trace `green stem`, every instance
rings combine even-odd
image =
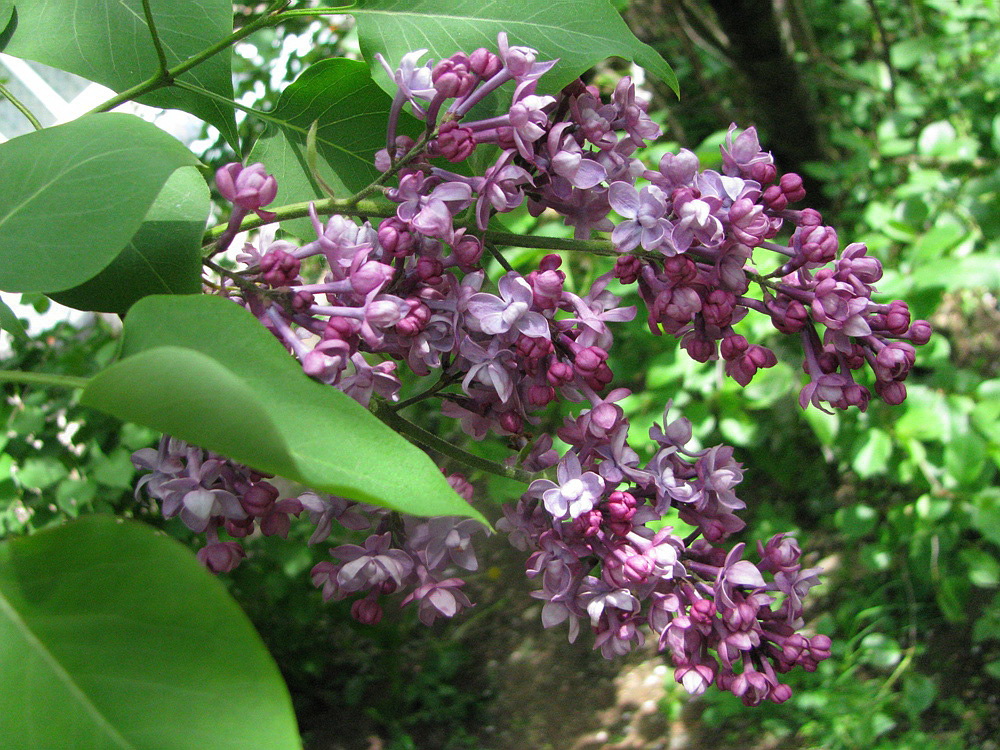
[[[514,269],[503,255],[492,242],[484,242],[484,245],[488,251],[504,270],[508,273],[512,272]]]
[[[453,383],[457,381],[457,376],[443,374],[433,386],[422,392],[395,404],[390,405],[391,410],[398,411],[402,409],[431,397]]]
[[[295,9],[281,12],[279,15],[279,22],[288,18],[299,17],[308,17],[324,15],[343,14],[355,7],[355,3],[337,7],[323,7],[303,9]]]
[[[232,99],[215,93],[194,84],[182,80],[178,80],[171,83],[176,87],[193,92],[205,97],[235,108],[266,121],[286,125],[287,123],[274,117],[265,111],[256,109],[242,104]]]
[[[143,9],[146,21],[158,59],[160,76],[169,79],[169,70],[164,50],[155,25],[151,9],[149,0],[142,0]]]
[[[177,82],[173,79],[184,73],[260,29],[280,21],[279,9],[287,5],[289,0],[277,0],[272,2],[262,16],[242,27],[226,38],[164,72],[160,71],[149,79],[120,93],[93,109],[88,114],[110,111],[121,104]]]
[[[533,235],[522,235],[511,233],[487,230],[484,234],[484,240],[501,245],[530,248],[542,248],[580,252],[587,252],[592,254],[610,256],[617,256],[622,254],[615,250],[610,240],[581,240]],[[650,254],[651,257],[663,258],[662,254]]]
[[[354,202],[350,199],[343,200],[327,199],[328,200],[308,201],[287,205],[275,209],[276,218],[269,221],[261,219],[254,215],[249,215],[240,223],[240,231],[246,231],[281,221],[308,216],[310,205],[314,205],[318,214],[336,213],[359,216],[370,216],[382,218],[396,216],[394,205],[367,200]],[[207,231],[203,240],[203,247],[217,240],[225,231],[228,224],[220,224]]]
[[[9,91],[3,84],[0,84],[0,96],[2,96],[12,103],[15,108],[29,121],[35,130],[41,130],[43,127],[33,113],[21,102],[13,95]]]
[[[519,469],[511,468],[467,452],[399,416],[388,403],[373,397],[370,408],[374,415],[397,432],[430,449],[454,459],[468,466],[502,477],[530,484],[536,477],[530,473]]]
[[[90,379],[80,377],[43,373],[8,370],[0,370],[0,382],[9,382],[43,386],[50,386],[62,388],[85,388]]]

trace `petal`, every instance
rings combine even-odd
[[[636,218],[640,203],[639,194],[633,186],[623,181],[616,181],[610,185],[608,193],[608,200],[613,209],[622,216],[632,219]]]

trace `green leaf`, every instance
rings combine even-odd
[[[935,589],[935,598],[940,609],[948,621],[955,623],[963,622],[968,618],[969,581],[965,575],[950,575],[943,578]]]
[[[147,81],[158,72],[158,61],[144,14],[142,0],[122,0],[112,3],[100,0],[29,0],[17,2],[17,22],[3,36],[11,36],[4,52],[71,72],[120,92]],[[162,44],[168,67],[173,67],[230,36],[233,30],[233,9],[230,0],[154,0],[150,3],[155,26]],[[217,127],[238,152],[239,146],[233,108],[197,93],[173,87],[157,90],[136,100],[151,106],[184,110]],[[178,78],[226,98],[233,99],[231,51],[225,49]]]
[[[201,292],[201,243],[210,209],[210,195],[208,186],[195,167],[182,167],[171,175],[150,208],[137,232],[114,260],[95,277],[74,288],[50,295],[57,302],[78,309],[124,314],[141,297],[151,294],[196,294]]]
[[[362,54],[373,63],[375,52],[381,53],[392,67],[398,65],[403,55],[426,47],[432,59],[439,60],[461,51],[469,53],[480,46],[496,51],[498,32],[506,31],[511,46],[527,46],[539,50],[539,60],[559,59],[557,66],[539,80],[539,93],[555,93],[597,63],[612,55],[632,60],[678,92],[677,80],[671,68],[653,48],[639,41],[607,0],[495,0],[485,3],[480,0],[360,0],[347,11],[356,16]],[[381,72],[376,76],[380,83],[388,85],[388,78]]]
[[[903,701],[907,710],[915,714],[921,713],[929,708],[933,704],[937,694],[937,689],[935,683],[930,677],[917,673],[912,673],[905,676],[903,682]]]
[[[57,459],[50,456],[25,458],[17,473],[17,480],[20,485],[31,489],[42,490],[58,482],[68,475],[68,469]]]
[[[2,32],[7,26],[10,21],[13,14],[14,6],[13,0],[0,0],[0,32]]]
[[[1000,488],[991,487],[981,490],[973,499],[972,524],[984,537],[995,544],[1000,545]]]
[[[0,145],[0,232],[5,240],[0,250],[0,288],[11,291],[59,291],[73,287],[95,276],[111,262],[134,235],[169,177],[181,166],[196,164],[196,158],[178,141],[158,127],[131,115],[111,113],[85,116],[69,123],[23,135]]]
[[[22,341],[26,341],[28,337],[24,327],[11,308],[4,302],[0,299],[0,329],[4,330],[11,334],[15,339]]]
[[[873,531],[878,522],[878,513],[868,505],[858,505],[841,508],[836,511],[834,518],[835,524],[842,534],[851,539],[858,539],[865,536]]]
[[[968,547],[961,550],[959,554],[962,563],[962,567],[966,572],[969,580],[973,585],[984,588],[994,588],[1000,585],[1000,563],[996,556],[983,549],[976,547]]]
[[[902,649],[897,641],[881,633],[874,632],[864,636],[860,643],[860,662],[888,671],[897,665],[902,657]]]
[[[896,435],[900,440],[915,439],[929,441],[948,441],[951,433],[951,421],[947,402],[941,393],[922,386],[913,386],[908,391],[908,396],[904,404],[905,413],[896,421]]]
[[[316,144],[320,175],[342,199],[365,187],[380,175],[374,165],[375,152],[385,147],[386,131],[391,100],[372,80],[364,63],[335,57],[312,65],[283,91],[275,107],[268,115],[268,128],[252,149],[249,160],[263,162],[277,181],[278,189],[275,206],[324,198],[324,193],[311,175],[307,162],[306,139],[312,123],[317,121]],[[307,218],[283,223],[283,227],[300,237],[311,230],[311,224]],[[412,118],[404,117],[398,132],[416,136],[422,126]]]
[[[149,296],[135,304],[126,319],[123,348],[124,359],[94,377],[84,391],[80,402],[126,421],[148,426],[227,456],[263,472],[281,475],[316,489],[418,515],[464,515],[483,520],[481,515],[456,494],[427,455],[394,432],[343,392],[308,378],[276,339],[247,311],[231,301],[212,296]]]
[[[885,431],[877,428],[871,428],[866,431],[863,443],[858,448],[851,465],[861,478],[867,478],[887,472],[888,464],[893,448],[891,439]]]
[[[939,223],[924,234],[915,242],[908,256],[908,260],[915,265],[919,265],[941,257],[944,253],[953,248],[968,237],[969,233],[965,227],[949,223]]]
[[[301,748],[289,695],[276,666],[245,615],[217,581],[179,543],[140,524],[91,515],[64,526],[0,544],[0,674],[0,736],[17,739],[18,747],[143,748]]]
[[[949,474],[961,485],[968,487],[974,487],[988,460],[988,445],[979,435],[973,432],[965,432],[952,437],[945,446],[945,458],[944,465]]]

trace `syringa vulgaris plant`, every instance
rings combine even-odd
[[[165,433],[158,447],[137,451],[137,502],[147,498],[205,539],[196,557],[208,570],[224,574],[240,564],[248,535],[286,536],[292,524],[312,523],[311,544],[324,544],[336,526],[369,534],[360,544],[339,544],[310,573],[324,599],[351,599],[354,619],[376,624],[387,606],[414,607],[427,625],[472,607],[462,575],[478,568],[476,551],[494,523],[524,555],[546,627],[566,625],[571,642],[585,626],[605,658],[623,655],[650,638],[672,661],[676,678],[692,694],[714,685],[752,705],[791,697],[779,674],[827,659],[831,641],[804,626],[804,599],[821,572],[803,565],[795,538],[781,533],[750,547],[739,541],[743,469],[728,446],[696,447],[689,421],[668,411],[651,431],[653,458],[641,463],[609,362],[617,325],[643,314],[652,334],[676,341],[697,361],[715,360],[742,386],[777,356],[733,329],[748,314],[761,315],[801,344],[802,408],[865,409],[873,394],[853,373],[871,370],[875,396],[892,405],[906,399],[904,380],[931,328],[911,319],[905,302],[872,300],[882,267],[859,242],[845,246],[808,204],[799,176],[780,173],[753,128],[732,127],[722,146],[722,172],[707,169],[686,149],[646,165],[640,150],[661,135],[628,76],[607,96],[577,77],[608,55],[622,56],[672,83],[667,63],[635,39],[605,1],[479,4],[422,0],[359,2],[352,9],[366,62],[331,58],[306,69],[266,114],[233,103],[227,56],[233,44],[259,28],[339,10],[299,8],[279,1],[234,33],[227,2],[130,0],[98,18],[69,12],[80,3],[0,4],[6,52],[82,74],[120,92],[89,115],[0,144],[0,289],[44,293],[71,306],[126,316],[119,360],[88,379],[3,370],[6,382],[81,389],[80,403]],[[32,656],[19,662],[5,646],[4,732],[73,731],[17,710],[18,689],[43,672],[55,692],[73,682],[81,725],[101,736],[132,737],[145,732],[118,707],[126,681],[98,680],[68,641],[98,639],[115,675],[137,648],[128,622],[146,622],[142,637],[158,639],[202,670],[162,680],[218,680],[202,648],[168,626],[189,601],[186,627],[228,604],[182,553],[137,527],[94,518],[4,544],[0,566],[4,634]],[[230,216],[206,232],[210,189],[191,151],[155,126],[110,109],[130,99],[190,111],[218,129],[240,157],[211,176]],[[406,417],[408,406],[431,402],[475,441],[496,440],[512,449],[502,464],[473,455]],[[224,689],[225,733],[288,732],[287,699],[274,692],[272,724],[242,717],[239,690]],[[572,230],[572,240],[507,233],[498,216],[524,206],[534,216],[557,216]],[[572,288],[560,266],[573,252],[614,257],[614,267],[587,288]],[[474,471],[523,481],[524,494],[498,511],[469,483]],[[246,149],[238,141],[233,108],[265,121],[264,135]],[[509,264],[503,249],[521,246],[553,250],[525,274]],[[539,429],[542,415],[557,401],[577,403],[554,436]],[[225,641],[261,652],[234,608]],[[125,550],[159,550],[140,569],[178,572],[147,582]],[[116,625],[96,628],[95,611],[140,613]],[[444,476],[421,447],[470,470]],[[641,311],[610,291],[612,283],[636,291]],[[63,614],[85,624],[68,632],[52,625]],[[176,590],[179,578],[199,581],[194,595]],[[682,536],[665,519],[678,518],[694,530]],[[163,715],[180,707],[162,690]],[[4,328],[22,333],[4,308]],[[6,95],[37,126],[30,109]]]

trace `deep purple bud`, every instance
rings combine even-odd
[[[483,246],[480,240],[474,236],[464,234],[464,230],[459,230],[455,236],[455,240],[452,246],[455,256],[461,270],[468,272],[474,269],[477,265],[483,253]]]
[[[469,57],[469,69],[484,79],[489,79],[502,69],[502,62],[497,55],[484,48],[477,48]]]
[[[294,293],[291,303],[294,311],[299,312],[303,312],[309,309],[314,303],[315,299],[313,294],[301,290]]]
[[[301,264],[298,258],[279,248],[273,248],[264,254],[259,263],[262,277],[265,283],[272,287],[288,286],[295,280],[299,273]]]
[[[541,310],[554,310],[560,301],[566,276],[564,272],[556,270],[546,270],[544,271],[532,271],[526,278],[532,289],[534,306]]]
[[[447,97],[463,97],[470,93],[477,82],[479,77],[478,73],[472,70],[470,59],[463,53],[458,53],[449,58],[441,61],[432,69],[431,77],[437,92]]]
[[[890,405],[899,405],[905,401],[907,393],[905,385],[899,381],[876,381],[875,386],[875,390],[878,396],[886,403]]]
[[[876,356],[876,374],[880,380],[904,380],[915,361],[915,350],[911,344],[904,342],[892,342],[882,348]]]
[[[910,313],[907,304],[900,300],[894,300],[889,303],[889,308],[882,321],[882,327],[890,334],[896,336],[906,335],[910,325]]]
[[[406,257],[411,253],[414,247],[414,239],[406,223],[394,216],[383,220],[380,224],[377,234],[379,243],[384,249],[395,257]]]
[[[697,278],[697,268],[691,259],[682,255],[676,255],[665,259],[663,263],[663,274],[665,278],[674,284],[680,285],[689,283],[693,281]]]
[[[788,202],[793,203],[805,198],[806,192],[803,186],[802,178],[797,173],[788,173],[781,176],[778,183]]]
[[[354,619],[359,622],[366,625],[375,625],[383,618],[383,611],[377,600],[377,595],[374,591],[361,599],[356,600],[351,607],[351,614]]]
[[[736,296],[729,291],[715,288],[709,295],[702,308],[702,313],[706,321],[710,324],[720,328],[724,328],[731,324],[736,304]]]
[[[215,542],[209,544],[197,552],[197,558],[207,569],[214,573],[228,573],[235,569],[245,556],[245,552],[238,542]]]
[[[624,255],[618,257],[615,264],[614,273],[615,278],[619,279],[624,284],[630,284],[635,282],[638,278],[642,268],[642,262],[638,257],[631,255]]]
[[[573,380],[574,374],[573,367],[567,363],[558,361],[551,364],[548,369],[546,377],[549,383],[554,387],[558,387],[567,384]]]
[[[773,163],[758,162],[750,165],[746,172],[749,179],[757,182],[761,185],[767,185],[775,180],[777,175],[777,171]]]
[[[454,163],[464,161],[475,151],[477,144],[472,130],[461,126],[454,120],[447,120],[440,126],[437,139],[433,143],[433,155],[439,155]]]
[[[413,336],[420,332],[427,324],[431,316],[431,310],[417,298],[410,297],[405,300],[411,306],[406,315],[396,324],[395,329],[400,333],[407,336]]]
[[[772,185],[763,192],[762,201],[766,207],[774,211],[782,211],[788,206],[788,200],[779,185]]]
[[[574,520],[572,526],[575,532],[584,537],[589,537],[597,535],[599,533],[603,519],[603,514],[598,510],[592,509],[583,513]],[[629,524],[629,530],[631,530],[631,524]]]
[[[520,432],[523,426],[523,420],[516,412],[506,412],[500,416],[499,421],[501,427],[508,432],[516,434]]]
[[[256,211],[272,202],[276,198],[277,186],[275,178],[267,173],[262,163],[256,163],[245,167],[237,161],[224,166],[216,172],[216,185],[223,197],[230,202],[248,211]]]
[[[576,353],[574,361],[574,367],[578,374],[585,378],[594,374],[600,366],[604,364],[608,356],[607,352],[599,347],[595,346],[590,346],[582,349]]]
[[[685,335],[682,341],[682,346],[693,360],[704,363],[709,361],[716,353],[716,346],[714,341],[699,336],[695,331]]]
[[[734,334],[724,338],[721,343],[720,348],[720,353],[725,360],[732,360],[746,352],[749,345],[747,340],[743,335]]]
[[[527,400],[530,406],[537,408],[543,407],[556,399],[555,389],[550,386],[540,384],[530,385],[527,391]]]
[[[394,267],[371,259],[350,273],[350,280],[352,288],[355,292],[363,296],[376,289],[380,288],[391,281],[396,272]]]
[[[325,327],[323,334],[324,339],[334,339],[346,342],[353,345],[357,342],[357,335],[359,326],[358,322],[353,319],[333,316],[329,319]]]
[[[464,475],[458,473],[454,473],[445,477],[450,487],[466,501],[471,503],[474,495],[474,487]]]
[[[418,261],[415,271],[416,277],[425,283],[432,286],[441,283],[444,270],[442,263],[439,259],[426,256],[421,256]]]
[[[923,345],[928,342],[932,334],[932,328],[930,323],[925,320],[918,320],[913,322],[909,329],[908,336],[915,345]]]
[[[270,508],[279,497],[279,492],[272,484],[265,482],[259,482],[255,484],[240,497],[240,502],[246,512],[252,516],[263,516]]]
[[[799,216],[798,225],[802,227],[811,226],[818,226],[822,224],[822,216],[819,211],[811,208],[807,208],[799,212]]]

